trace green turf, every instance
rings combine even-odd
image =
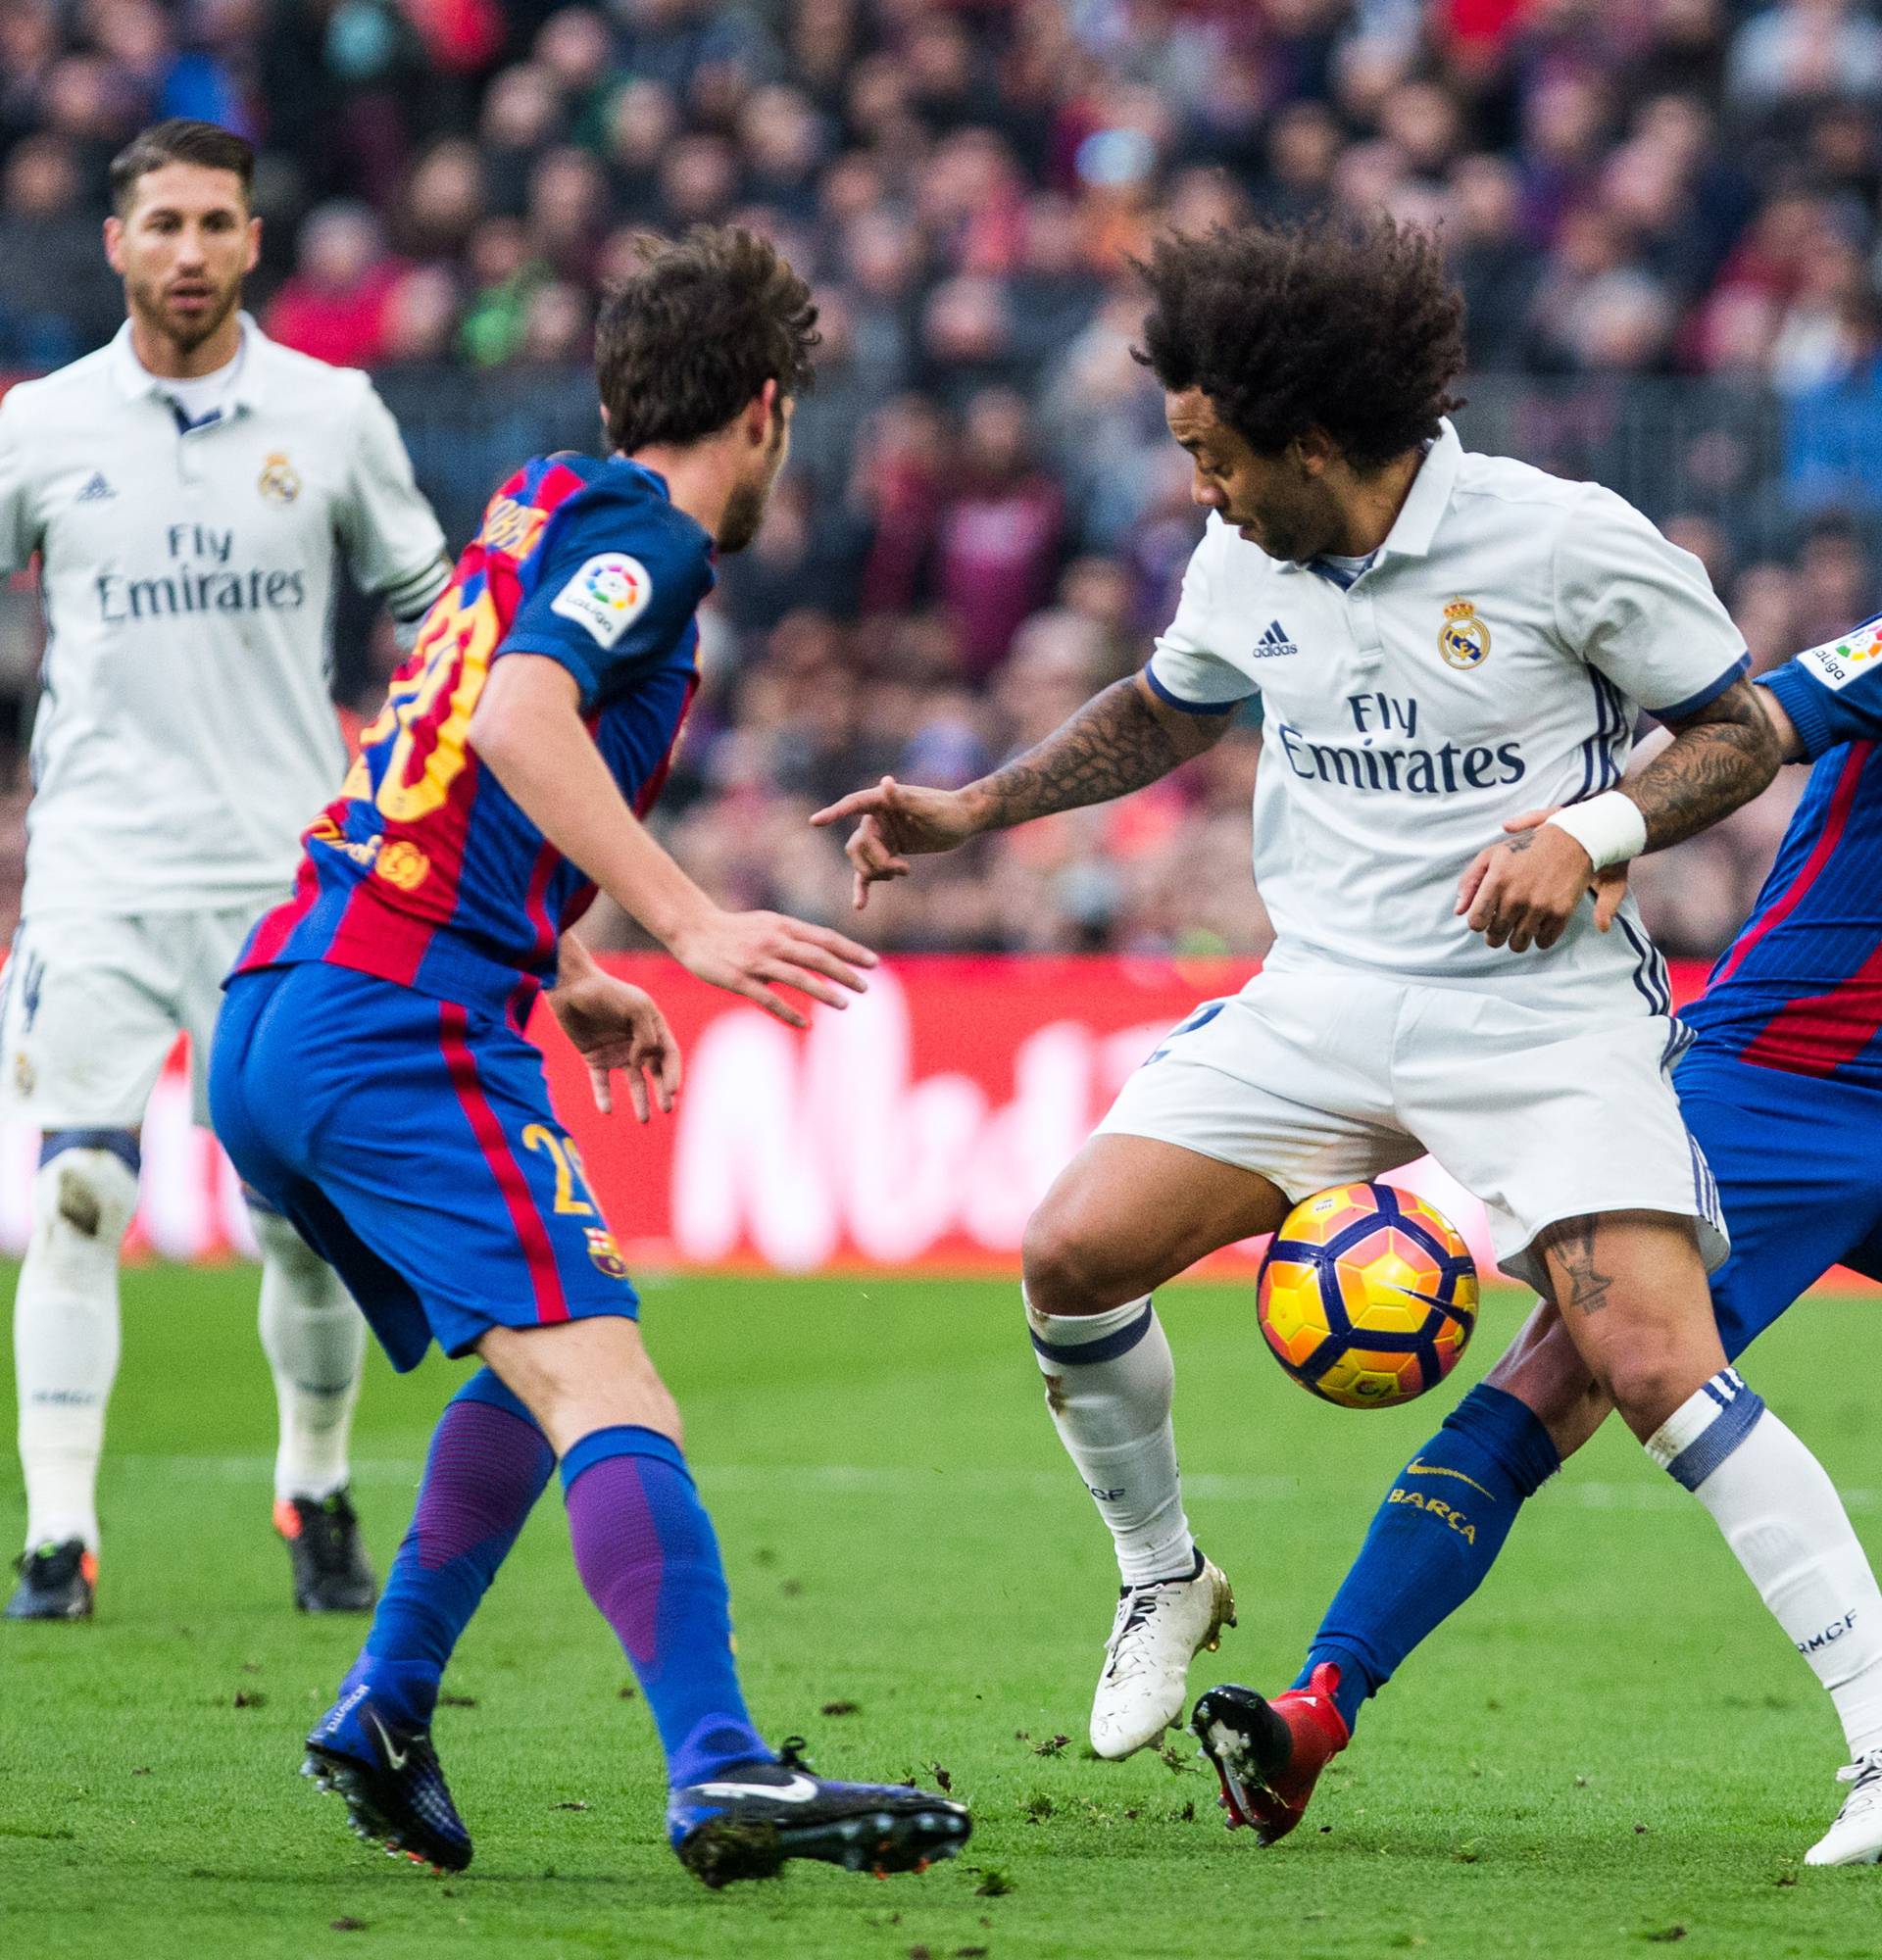
[[[298,1740],[352,1655],[357,1629],[286,1611],[285,1559],[266,1530],[272,1409],[252,1332],[252,1275],[147,1270],[127,1277],[126,1341],[104,1488],[108,1539],[101,1618],[88,1628],[0,1628],[0,1953],[9,1956],[1103,1956],[1623,1953],[1677,1939],[1686,1955],[1872,1954],[1882,1874],[1801,1871],[1799,1857],[1834,1809],[1837,1734],[1808,1672],[1771,1627],[1708,1522],[1619,1435],[1606,1436],[1533,1506],[1489,1589],[1379,1702],[1299,1836],[1265,1854],[1219,1829],[1213,1784],[1184,1757],[1105,1766],[1085,1757],[1081,1733],[1113,1589],[1108,1546],[1051,1434],[1006,1286],[688,1280],[647,1289],[650,1341],[687,1407],[691,1449],[724,1543],[752,1702],[774,1736],[800,1729],[830,1773],[950,1780],[975,1806],[978,1833],[961,1864],[885,1884],[801,1867],[780,1883],[709,1896],[679,1870],[661,1840],[658,1758],[620,1655],[573,1583],[559,1502],[547,1500],[462,1648],[436,1734],[479,1850],[471,1873],[440,1883],[362,1849],[294,1771]],[[1196,1675],[1283,1683],[1386,1478],[1451,1402],[1358,1415],[1319,1405],[1281,1378],[1254,1340],[1244,1294],[1201,1289],[1168,1298],[1193,1521],[1237,1583],[1243,1625]],[[1870,1451],[1882,1332],[1876,1301],[1827,1299],[1799,1312],[1755,1356],[1754,1379],[1821,1451],[1866,1532],[1882,1529]],[[403,1528],[427,1427],[453,1376],[441,1363],[399,1383],[375,1362],[360,1416],[358,1493],[381,1563]],[[1498,1301],[1465,1370],[1488,1364],[1516,1310]],[[20,1490],[10,1451],[0,1477],[0,1533],[19,1531]]]

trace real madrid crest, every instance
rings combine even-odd
[[[280,506],[289,505],[297,499],[302,487],[301,478],[283,452],[273,452],[267,456],[258,480],[258,490],[265,501]]]
[[[1444,660],[1455,668],[1472,670],[1484,662],[1490,649],[1490,630],[1487,623],[1477,615],[1473,603],[1460,596],[1447,603],[1439,635],[1439,649]]]

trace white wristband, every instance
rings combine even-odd
[[[1644,813],[1634,801],[1616,789],[1566,807],[1547,819],[1547,824],[1561,828],[1585,848],[1596,871],[1632,859],[1646,850],[1647,834]]]

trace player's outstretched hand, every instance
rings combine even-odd
[[[1525,812],[1504,824],[1511,839],[1481,850],[1461,878],[1456,915],[1467,914],[1470,928],[1483,933],[1488,944],[1517,952],[1555,945],[1585,892],[1592,890],[1596,898],[1595,918],[1599,930],[1609,930],[1627,889],[1626,867],[1617,865],[1595,875],[1586,850],[1563,830],[1544,827],[1558,806]]]
[[[826,827],[854,817],[860,820],[844,848],[854,870],[854,906],[859,911],[866,906],[869,884],[910,875],[909,856],[950,851],[975,834],[980,827],[964,793],[904,785],[885,775],[875,787],[855,792],[814,814],[810,820],[816,826]]]
[[[669,952],[697,977],[751,1000],[793,1028],[808,1028],[809,1016],[772,990],[784,985],[835,1008],[847,1007],[846,992],[864,994],[868,986],[862,970],[877,964],[876,954],[829,929],[770,911],[729,912],[715,907],[679,930],[668,942]]]
[[[623,1074],[636,1119],[647,1124],[654,1107],[670,1114],[681,1081],[681,1052],[660,1007],[649,994],[591,965],[549,994],[549,1003],[567,1036],[587,1064],[596,1106],[605,1114],[614,1111],[612,1078],[616,1069]]]

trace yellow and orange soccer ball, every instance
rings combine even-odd
[[[1474,1260],[1457,1228],[1432,1205],[1405,1189],[1362,1182],[1322,1192],[1296,1205],[1274,1237],[1259,1273],[1258,1309],[1263,1334],[1282,1368],[1312,1393],[1345,1407],[1371,1408],[1401,1404],[1437,1386],[1461,1356],[1476,1323],[1479,1288]]]

